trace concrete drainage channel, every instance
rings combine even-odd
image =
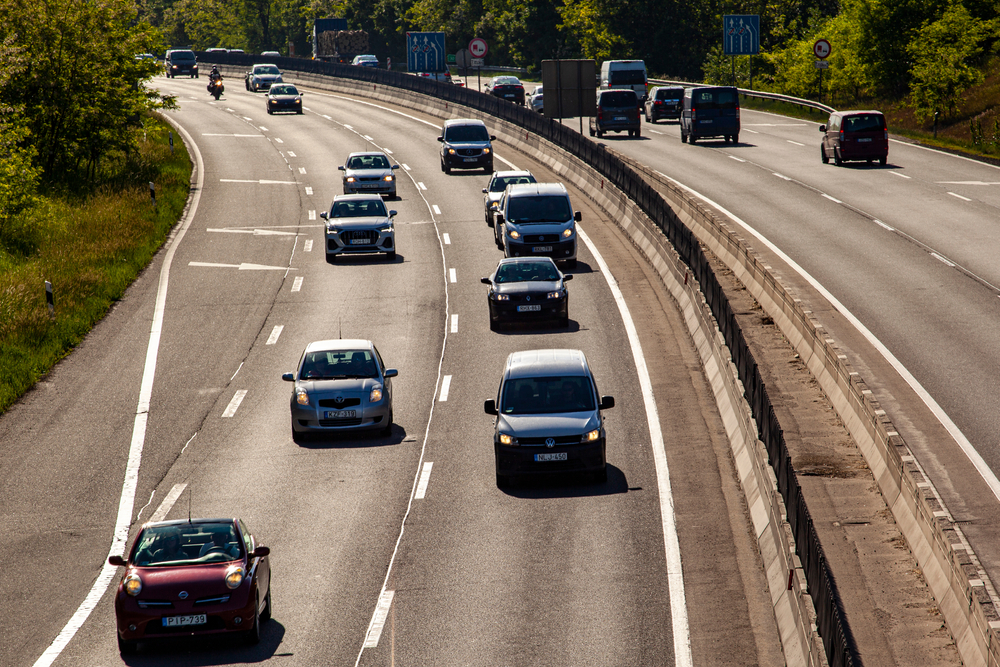
[[[778,326],[819,383],[859,447],[938,604],[965,665],[1000,665],[1000,618],[995,590],[959,529],[896,429],[825,331],[727,225],[673,183],[628,157],[616,154],[657,189],[676,214],[714,255],[725,263]],[[645,256],[683,311],[720,409],[761,552],[787,665],[827,665],[822,641],[816,631],[816,616],[774,476],[728,350],[700,290],[685,281],[688,270],[656,225],[635,205],[586,164],[522,128],[469,108],[405,90],[352,80],[287,71],[284,79],[324,90],[377,100],[388,105],[406,107],[441,118],[470,117],[483,119],[502,142],[545,164],[591,197]],[[245,69],[222,65],[225,76],[241,77]]]

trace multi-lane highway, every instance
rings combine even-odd
[[[117,665],[108,556],[129,528],[153,517],[241,516],[272,551],[274,617],[255,648],[232,642],[181,642],[142,651],[129,664],[239,664],[280,658],[283,664],[606,665],[699,664],[779,664],[782,659],[766,587],[714,400],[678,312],[615,229],[581,194],[570,191],[588,239],[570,287],[570,328],[535,327],[489,332],[483,277],[500,258],[482,214],[483,174],[442,174],[438,162],[437,121],[346,98],[309,91],[304,115],[266,116],[262,97],[233,87],[218,103],[206,94],[202,80],[160,81],[182,107],[173,116],[199,162],[197,194],[168,246],[82,346],[1,420],[3,466],[0,613],[4,620],[3,665]],[[608,413],[608,483],[558,479],[502,491],[495,486],[490,419],[482,402],[494,396],[504,360],[512,350],[569,346],[586,351],[603,393],[616,396],[616,407]],[[289,429],[288,384],[281,381],[308,341],[341,336],[373,339],[388,365],[397,369],[393,434],[293,443]],[[320,213],[340,191],[339,166],[350,151],[383,148],[400,164],[396,261],[364,256],[325,261]],[[659,412],[651,425],[624,318],[634,320]],[[499,146],[498,163],[534,170],[540,180],[554,180],[552,174]]]

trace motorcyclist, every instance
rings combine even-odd
[[[209,77],[210,81],[213,82],[217,80],[222,78],[221,74],[218,70],[216,65],[213,65]]]

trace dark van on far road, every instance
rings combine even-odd
[[[824,134],[821,145],[821,160],[825,165],[832,157],[838,167],[845,161],[865,161],[870,164],[877,159],[881,165],[887,164],[888,142],[888,133],[885,118],[881,112],[870,110],[866,111],[842,111],[831,114],[827,124],[818,128]]]
[[[695,87],[686,89],[683,101],[683,107],[680,121],[682,142],[695,143],[698,139],[717,137],[722,137],[728,142],[737,143],[740,129],[740,118],[739,95],[736,87],[726,86],[718,87]]]
[[[616,132],[627,131],[629,136],[639,137],[641,133],[639,105],[639,100],[635,92],[628,89],[611,89],[598,91],[596,115],[590,118],[589,136],[602,137],[605,132],[612,131]]]

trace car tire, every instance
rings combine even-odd
[[[245,643],[249,645],[257,645],[260,641],[260,614],[258,610],[259,602],[254,606],[254,612],[252,620],[252,627],[246,631],[245,639]]]
[[[135,654],[138,648],[138,641],[123,640],[119,635],[118,640],[118,645],[119,653],[123,656]]]
[[[605,133],[601,130],[599,128],[596,132],[596,136],[599,138],[602,138],[604,134]]]
[[[569,327],[569,321],[568,314],[561,316],[559,320],[559,324],[560,328],[564,328],[564,329]]]
[[[327,253],[326,256],[326,260],[328,264],[334,264],[335,262],[336,254],[334,253]]]
[[[395,261],[396,259],[396,252],[394,251],[389,251],[389,252],[385,254],[387,255],[387,259],[390,263]]]
[[[496,483],[497,487],[501,489],[508,488],[512,485],[512,480],[511,476],[502,474],[498,472],[496,474]]]
[[[592,476],[594,482],[597,483],[602,484],[606,483],[608,479],[607,468],[605,467],[598,471],[593,473]]]
[[[304,110],[300,109],[296,111],[298,115],[302,115]]]
[[[641,137],[641,127],[638,127],[635,129],[634,136],[637,138]]]
[[[273,111],[269,108],[267,110],[268,115],[273,115]]]
[[[592,137],[596,136],[595,135],[595,130],[593,127],[589,127],[589,135]]]
[[[390,410],[386,425],[382,428],[380,432],[382,436],[390,436],[392,432],[393,418],[393,413],[391,409]]]
[[[842,166],[843,162],[839,149],[834,148],[834,159],[835,165],[839,167]]]
[[[291,430],[292,439],[294,443],[299,444],[303,443],[305,440],[305,435],[307,434],[295,430],[293,427]]]
[[[442,164],[442,170],[446,175],[450,175],[451,171],[451,169],[447,164],[443,163]]]
[[[691,134],[688,138],[689,143],[693,145],[696,143],[696,139],[695,135]]]
[[[829,158],[825,152],[825,148],[822,144],[821,147],[821,160],[822,164],[828,164],[829,162]]]
[[[682,130],[680,134],[681,142],[683,143],[687,143],[688,139],[687,135]]]
[[[877,160],[881,166],[886,166],[887,162],[887,157],[881,157]]]
[[[272,596],[269,581],[268,591],[265,597],[265,607],[260,616],[260,622],[265,623],[271,620],[273,616],[272,601]]]
[[[248,92],[250,89],[249,83],[246,80],[245,83],[245,87]]]

